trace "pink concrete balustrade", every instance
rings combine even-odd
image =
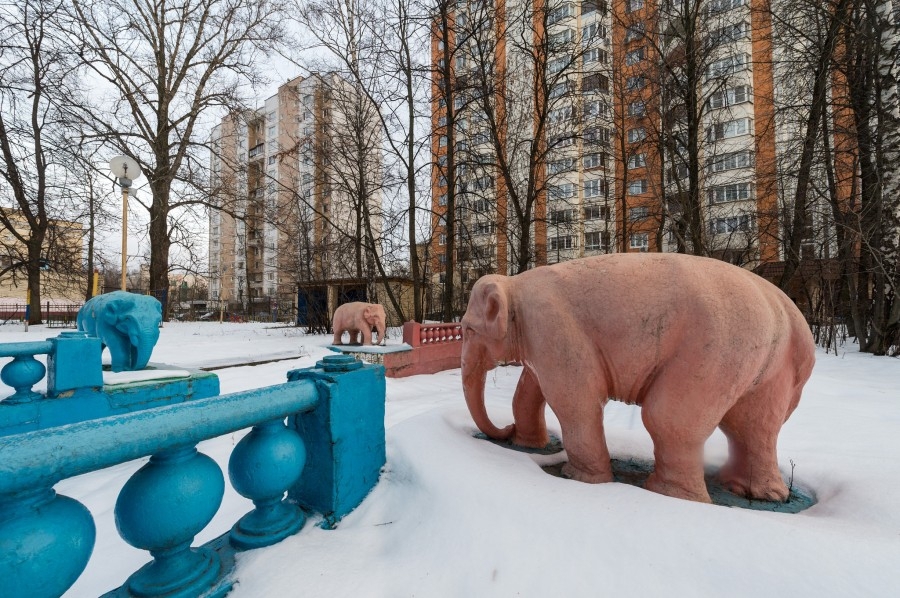
[[[396,378],[422,374],[431,374],[450,369],[461,368],[462,329],[458,323],[438,324],[422,324],[415,322],[406,322],[403,327],[403,341],[412,348],[411,350],[384,354],[384,364],[387,376]]]
[[[416,322],[406,322],[403,328],[403,341],[413,347],[427,346],[439,343],[457,343],[462,341],[462,330],[460,324],[420,324]]]

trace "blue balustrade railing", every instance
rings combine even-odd
[[[10,387],[13,392],[4,398],[0,391],[0,436],[52,427],[129,412],[139,409],[187,401],[217,395],[219,391],[218,377],[208,372],[178,369],[159,364],[150,365],[157,375],[156,381],[104,387],[100,339],[79,331],[65,331],[45,341],[13,343],[0,343],[0,359],[13,358],[0,369],[0,382]],[[33,388],[46,377],[46,391],[42,393]],[[179,372],[177,379],[166,378],[166,371]],[[46,366],[36,357],[46,355]]]
[[[364,365],[350,356],[327,356],[313,368],[289,371],[287,383],[249,391],[142,409],[71,424],[0,436],[0,578],[6,595],[26,598],[60,596],[83,572],[93,548],[96,530],[90,512],[76,500],[56,494],[52,487],[61,480],[149,455],[150,459],[122,487],[115,508],[116,527],[125,542],[149,552],[151,560],[108,596],[181,597],[224,596],[235,582],[232,571],[234,552],[273,544],[302,529],[308,511],[320,512],[328,527],[358,505],[376,482],[384,461],[384,369],[380,366]],[[234,490],[252,501],[254,507],[225,535],[201,547],[192,547],[193,538],[214,518],[224,495],[224,476],[215,461],[195,449],[198,442],[249,427],[253,429],[234,447],[227,470]],[[47,347],[22,348],[37,354]]]
[[[47,370],[43,363],[36,359],[34,355],[43,355],[51,353],[55,345],[49,341],[26,342],[10,344],[0,344],[0,357],[12,357],[13,359],[0,370],[0,381],[13,388],[16,392],[2,400],[4,404],[11,405],[26,403],[41,399],[42,395],[31,389],[44,378]]]

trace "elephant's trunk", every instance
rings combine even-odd
[[[477,427],[490,438],[497,440],[508,440],[513,436],[515,429],[514,425],[509,425],[502,429],[496,427],[490,420],[485,407],[484,394],[487,370],[483,359],[479,359],[473,364],[464,360],[462,364],[462,374],[465,399],[470,413]]]

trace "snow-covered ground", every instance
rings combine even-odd
[[[273,547],[239,555],[234,598],[310,596],[320,597],[647,596],[896,596],[900,588],[900,360],[859,355],[852,346],[837,356],[818,352],[816,367],[799,407],[779,436],[779,462],[787,475],[794,462],[794,483],[819,501],[799,514],[774,513],[693,503],[665,497],[625,484],[588,485],[547,475],[539,466],[560,461],[564,456],[545,457],[512,451],[473,437],[475,429],[464,404],[459,371],[387,381],[387,466],[380,482],[367,499],[332,532],[318,528],[314,517],[299,534]],[[286,370],[310,366],[327,353],[328,336],[305,336],[300,330],[263,325],[172,322],[164,326],[152,361],[190,367],[279,358],[291,359],[254,366],[218,370],[223,394],[283,382]],[[113,508],[118,491],[142,460],[61,482],[56,491],[82,501],[96,516],[98,540],[88,568],[66,597],[91,597],[118,586],[149,557],[124,543],[115,532]],[[635,407],[610,402],[605,419],[608,442],[614,458],[652,459],[652,446]],[[487,405],[498,426],[511,421],[510,403],[520,369],[506,366],[488,376]],[[228,488],[221,510],[196,542],[205,542],[226,531],[252,505]],[[225,466],[239,433],[203,443],[199,448]],[[25,333],[12,326],[1,327],[0,342],[40,340],[57,333],[38,326]],[[707,443],[707,463],[720,464],[726,456],[725,438],[717,433]],[[551,432],[559,434],[557,421],[548,413]]]

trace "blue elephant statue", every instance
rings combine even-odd
[[[148,363],[153,349],[159,337],[159,327],[162,317],[162,307],[159,301],[152,296],[135,294],[123,291],[116,291],[94,297],[87,301],[77,313],[77,329],[100,339],[102,345],[109,348],[111,360],[111,368],[113,372],[142,370]]]

